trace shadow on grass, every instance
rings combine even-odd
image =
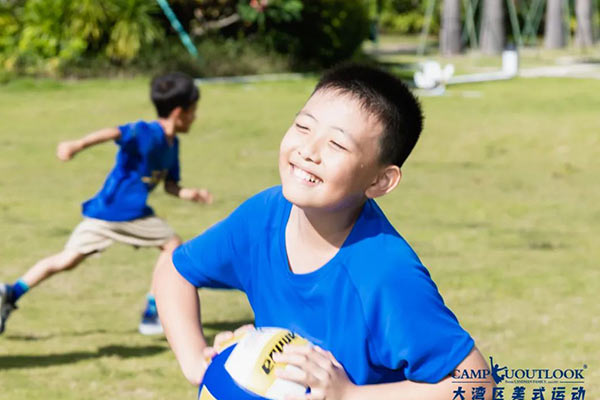
[[[68,332],[47,333],[39,334],[11,334],[5,335],[5,338],[11,340],[16,341],[29,342],[53,339],[57,337],[77,337],[93,335],[100,334],[128,334],[132,333],[137,332],[137,330],[131,329],[116,331],[118,330],[97,329],[92,330],[88,330]]]
[[[123,359],[132,358],[138,358],[152,356],[169,350],[166,346],[143,346],[137,347],[131,346],[111,345],[101,347],[95,352],[74,352],[62,354],[34,355],[20,355],[0,356],[0,370],[9,369],[32,368],[37,368],[61,365],[72,364],[81,361],[106,357],[118,357]]]

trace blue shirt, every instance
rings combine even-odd
[[[82,212],[84,216],[110,221],[127,221],[152,215],[153,211],[146,203],[148,195],[162,179],[178,182],[180,178],[178,155],[178,141],[175,137],[172,146],[168,143],[164,132],[160,124],[156,121],[151,122],[140,121],[119,126],[122,135],[115,141],[119,148],[116,158],[116,164],[108,176],[101,190],[92,198],[82,204]]]
[[[395,230],[373,200],[367,201],[344,244],[333,258],[320,268],[310,273],[296,274],[290,270],[285,245],[285,229],[292,205],[282,195],[281,186],[267,190],[247,200],[227,218],[178,248],[173,255],[174,265],[183,277],[196,287],[235,288],[245,292],[254,312],[256,326],[272,326],[286,328],[296,332],[332,353],[345,368],[352,381],[357,384],[370,384],[406,380],[434,383],[446,377],[468,354],[474,346],[473,340],[446,306],[428,272],[411,248]]]

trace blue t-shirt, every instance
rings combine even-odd
[[[168,143],[163,129],[157,121],[149,122],[139,121],[119,126],[121,137],[115,141],[119,148],[116,158],[116,164],[108,176],[101,190],[92,198],[82,204],[82,212],[84,216],[110,221],[127,221],[152,215],[153,211],[146,203],[148,195],[162,179],[178,182],[180,177],[178,154],[178,139],[174,138],[172,145]]]
[[[410,247],[391,225],[374,200],[367,201],[344,244],[332,259],[316,271],[304,274],[295,274],[290,270],[285,245],[285,229],[292,205],[284,197],[279,186],[267,190],[247,200],[228,217],[177,249],[173,256],[174,265],[182,276],[196,287],[235,288],[245,292],[255,315],[255,326],[272,326],[286,328],[296,332],[332,353],[345,369],[355,384],[371,384],[406,380],[435,383],[447,376],[468,354],[474,346],[473,340],[446,306],[428,272]]]

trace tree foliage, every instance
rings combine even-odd
[[[142,47],[150,45],[161,36],[161,27],[154,15],[157,9],[156,3],[143,0],[110,0],[100,2],[96,0],[28,0],[0,3],[0,62],[6,70],[19,70],[24,72],[53,74],[58,72],[62,67],[86,54],[102,53],[117,63],[126,63],[132,60],[140,51]]]
[[[96,65],[131,66],[136,63],[143,65],[154,65],[150,59],[153,50],[158,54],[168,54],[158,48],[175,44],[178,38],[154,0],[0,0],[0,66],[5,70],[29,74],[59,75],[70,68],[83,68],[92,62]],[[330,65],[353,56],[368,36],[370,20],[369,8],[372,0],[168,0],[185,29],[189,31],[199,48],[207,41],[218,43],[229,43],[233,40],[252,47],[252,54],[263,48],[266,59],[272,59],[271,54],[286,58],[297,68],[317,68]],[[396,7],[405,7],[402,3],[410,0],[392,0]],[[240,46],[223,46],[223,50],[240,48]],[[191,60],[200,64],[203,60]]]
[[[161,33],[157,21],[153,18],[152,14],[158,12],[158,6],[154,1],[142,0],[114,0],[110,3],[109,14],[115,23],[110,32],[110,39],[106,49],[108,56],[115,59],[125,61],[129,61],[135,57],[143,46],[151,44],[160,37]]]
[[[368,36],[369,30],[369,0],[363,0],[202,0],[198,0],[198,8],[195,14],[200,16],[199,23],[208,26],[219,26],[218,21],[225,21],[233,14],[237,14],[240,20],[234,25],[227,25],[219,33],[227,37],[242,37],[248,40],[261,41],[270,49],[290,56],[296,66],[307,67],[320,67],[330,65],[352,56]]]
[[[309,67],[312,62],[318,66],[328,66],[351,57],[355,54],[364,40],[368,38],[370,23],[367,2],[363,0],[321,0],[304,2],[301,21],[279,27],[280,36],[287,39],[285,44],[279,39],[280,47],[284,51],[291,51],[299,62],[306,61]]]

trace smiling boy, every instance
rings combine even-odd
[[[397,233],[373,199],[387,194],[397,186],[401,178],[401,167],[415,145],[422,129],[422,112],[417,100],[399,80],[385,72],[369,67],[346,65],[333,70],[324,75],[286,133],[280,145],[279,167],[281,185],[259,193],[242,204],[228,217],[173,252],[173,265],[165,264],[154,273],[157,303],[167,337],[185,375],[194,385],[200,382],[207,366],[203,356],[215,352],[206,345],[199,318],[198,287],[233,288],[245,291],[254,312],[256,327],[275,326],[292,330],[310,340],[316,346],[290,347],[277,359],[298,366],[301,372],[283,372],[282,377],[310,387],[312,391],[302,399],[451,399],[455,386],[450,377],[455,368],[487,369],[487,365],[470,337],[444,303],[428,272],[405,240]],[[486,386],[488,399],[493,384],[462,384],[468,394],[476,386]]]

